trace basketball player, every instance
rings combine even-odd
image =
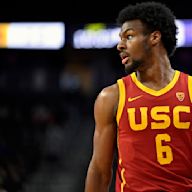
[[[158,2],[142,2],[134,5],[130,5],[122,9],[119,13],[117,20],[120,25],[121,29],[119,34],[120,38],[117,48],[120,54],[121,61],[125,68],[127,74],[112,85],[104,88],[99,94],[95,102],[94,108],[95,126],[93,153],[88,170],[85,185],[85,192],[108,192],[110,187],[111,181],[113,175],[112,170],[116,145],[118,150],[118,164],[116,172],[116,185],[114,190],[117,192],[187,192],[192,191],[192,77],[182,72],[173,69],[170,62],[170,58],[174,53],[176,46],[176,40],[177,28],[175,24],[175,17],[171,10],[165,5]]]

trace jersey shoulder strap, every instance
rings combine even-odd
[[[118,79],[117,82],[119,90],[119,100],[118,105],[116,118],[117,122],[118,125],[119,123],[119,121],[122,114],[125,103],[125,95],[126,97],[125,89],[125,85],[123,79]]]

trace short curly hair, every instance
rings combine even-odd
[[[146,25],[149,32],[152,32],[156,30],[160,31],[162,35],[162,42],[167,52],[168,56],[172,56],[174,53],[176,48],[177,38],[176,39],[177,31],[177,27],[175,21],[176,20],[175,16],[171,10],[165,5],[159,2],[155,2],[151,1],[152,2],[143,2],[137,3],[134,5],[129,5],[121,10],[116,20],[118,25],[122,25],[126,21],[138,19]]]

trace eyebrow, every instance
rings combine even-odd
[[[129,28],[124,31],[120,31],[119,36],[120,36],[124,33],[129,32],[127,31],[133,30],[134,32],[134,29],[133,28]]]

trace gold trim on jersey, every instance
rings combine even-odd
[[[122,168],[121,173],[121,180],[122,178],[121,187],[121,192],[124,192],[124,186],[126,185],[126,181],[124,176],[125,170],[125,168]]]
[[[117,81],[119,89],[119,100],[117,112],[116,118],[118,126],[119,124],[119,123],[123,110],[125,103],[125,87],[124,83],[122,79],[121,79],[117,80]]]
[[[188,76],[188,87],[190,99],[191,103],[192,101],[192,76]]]
[[[171,89],[173,88],[177,81],[179,77],[180,73],[180,72],[176,70],[175,73],[175,74],[171,82],[166,86],[160,90],[157,91],[145,86],[146,85],[144,85],[139,81],[138,80],[136,76],[136,73],[135,72],[131,74],[131,77],[133,81],[139,88],[145,92],[154,96],[159,96],[167,92]]]
[[[119,100],[117,112],[116,118],[118,126],[119,124],[119,123],[123,110],[125,103],[126,96],[125,91],[125,87],[124,83],[122,79],[118,79],[120,80],[117,80],[117,82],[119,89]],[[121,192],[125,191],[124,190],[124,186],[126,185],[125,175],[124,177],[125,172],[125,168],[122,168],[121,173],[121,180],[122,178],[121,187]],[[122,164],[121,153],[120,155],[119,144],[119,131],[117,134],[117,145],[119,152],[119,163],[120,165]]]

